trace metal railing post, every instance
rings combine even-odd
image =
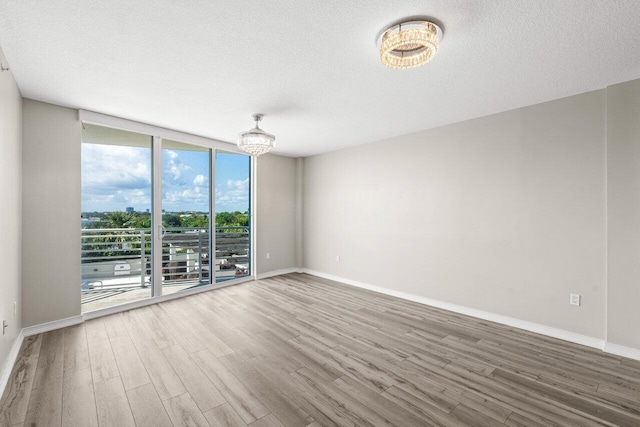
[[[140,277],[141,287],[144,288],[145,286],[146,262],[145,257],[146,250],[145,249],[146,243],[145,241],[144,230],[140,230],[141,252],[141,258]]]
[[[198,230],[198,265],[199,279],[199,283],[202,283],[202,230]]]

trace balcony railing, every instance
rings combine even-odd
[[[82,229],[81,235],[82,291],[82,303],[86,304],[107,298],[112,298],[131,291],[149,288],[151,284],[151,228],[113,228],[111,229]],[[166,228],[162,241],[162,287],[188,288],[210,283],[209,230],[198,228]],[[250,235],[248,227],[227,227],[216,227],[214,280],[218,282],[249,274],[249,251]]]

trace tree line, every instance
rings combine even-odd
[[[115,211],[117,212],[87,212],[82,214],[82,218],[98,218],[83,226],[83,228],[92,229],[117,228],[151,228],[151,215],[148,213]],[[189,228],[209,228],[209,216],[202,213],[184,212],[179,213],[163,213],[162,220],[163,226],[168,228],[172,227]],[[248,211],[243,213],[238,211],[233,212],[218,212],[215,216],[215,227],[232,226],[249,226],[249,215]]]

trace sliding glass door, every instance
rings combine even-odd
[[[169,140],[163,140],[162,163],[162,293],[166,295],[180,290],[210,283],[210,233],[211,191],[210,187],[211,173],[211,149]]]
[[[236,278],[249,276],[251,272],[251,246],[250,195],[251,169],[250,157],[246,155],[217,151],[215,163],[216,199],[215,203],[216,211],[215,221],[216,239],[216,258],[215,271],[216,282],[222,282]]]
[[[82,137],[82,211],[81,250],[82,280],[80,286],[83,313],[169,294],[182,290],[244,278],[251,275],[251,227],[250,214],[251,160],[249,156],[226,152],[214,152],[212,148],[128,131],[84,123]]]
[[[154,294],[151,284],[151,240],[152,178],[152,136],[92,125],[84,124],[82,135],[82,184],[81,243],[81,299],[83,312],[148,298]]]

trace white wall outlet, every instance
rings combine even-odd
[[[266,259],[270,259],[270,254],[268,251],[266,254]]]
[[[570,294],[570,304],[573,305],[580,306],[581,304],[581,296],[578,294]]]
[[[14,301],[13,306],[13,310],[14,318],[17,314],[17,303],[18,302]]]
[[[336,256],[336,262],[339,263],[340,263],[340,256],[338,256],[340,255]]]

